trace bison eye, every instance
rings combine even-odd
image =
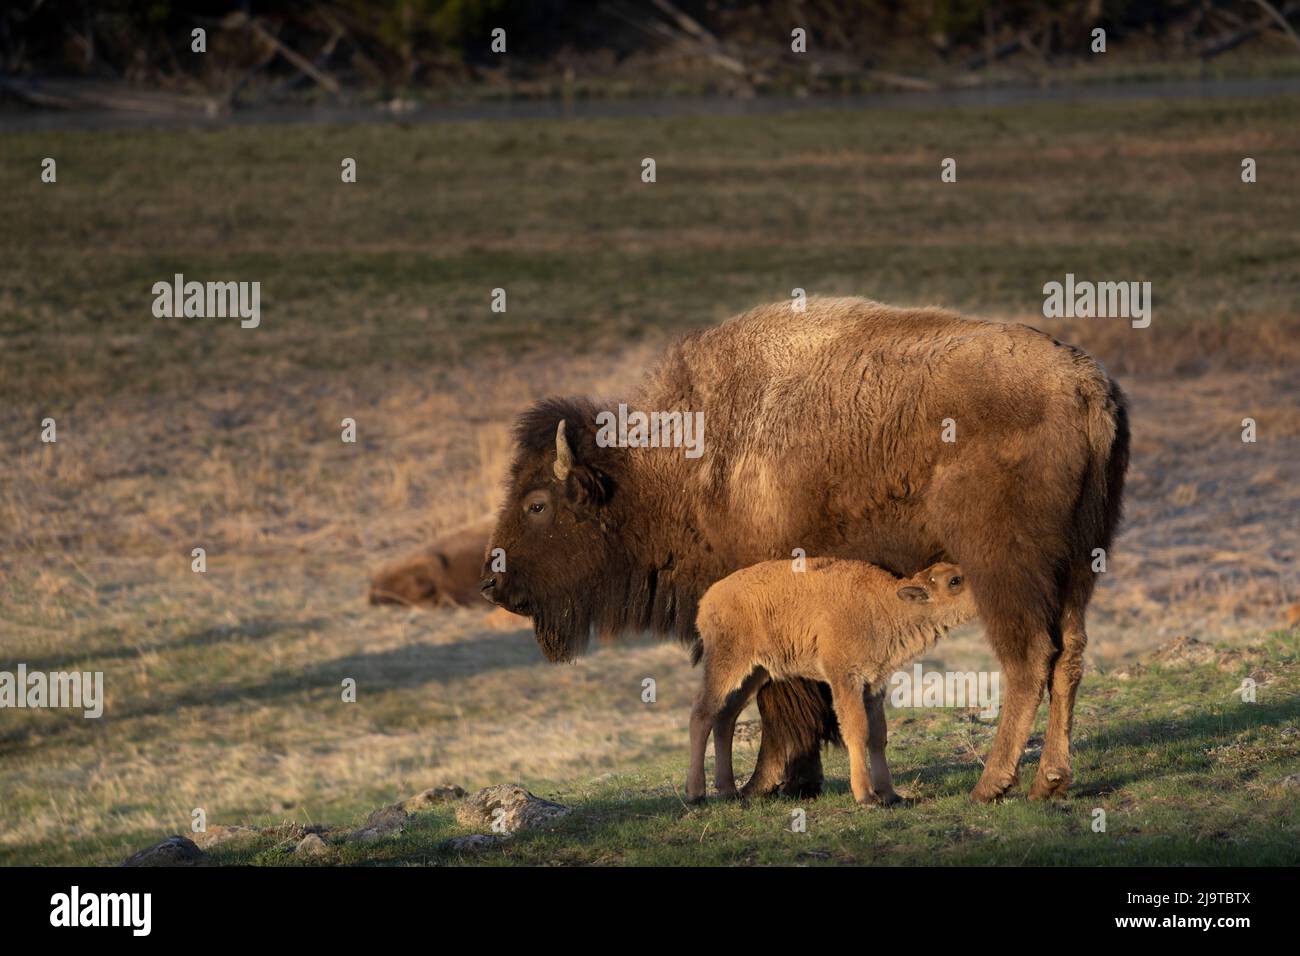
[[[528,507],[529,513],[535,514],[539,514],[545,510],[545,504],[539,501],[531,503]]]

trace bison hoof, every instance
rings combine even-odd
[[[992,776],[986,773],[980,780],[971,794],[971,801],[977,803],[989,803],[998,801],[1004,798],[1009,790],[1013,788],[1019,780],[1015,773]]]
[[[1030,800],[1047,800],[1057,798],[1064,798],[1072,781],[1070,771],[1061,769],[1040,767],[1030,788],[1029,795]]]
[[[745,800],[777,796],[781,786],[780,781],[772,782],[763,780],[753,777],[740,789],[740,797]]]
[[[869,791],[863,795],[855,798],[858,805],[866,807],[886,807],[898,804],[903,801],[895,791],[891,790],[886,792]]]
[[[785,782],[779,790],[782,796],[798,799],[815,799],[820,796],[822,788],[822,782],[819,778],[815,780],[799,780]]]

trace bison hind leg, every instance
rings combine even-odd
[[[1013,540],[985,541],[973,549],[968,542],[955,552],[972,588],[988,640],[998,658],[1004,681],[1004,694],[995,739],[972,799],[978,802],[997,801],[1018,783],[1018,767],[1061,644],[1060,615],[1063,569],[1067,567],[1067,546],[1062,535],[1042,531],[1032,535],[1019,528]]]
[[[1042,800],[1065,797],[1072,780],[1072,764],[1070,750],[1070,739],[1075,698],[1083,673],[1083,657],[1087,642],[1085,614],[1094,581],[1093,573],[1087,564],[1079,563],[1072,568],[1064,607],[1060,617],[1061,650],[1053,665],[1048,686],[1049,700],[1049,715],[1043,750],[1038,769],[1029,793],[1031,799]]]

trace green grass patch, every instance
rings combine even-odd
[[[1022,767],[1019,793],[1000,805],[975,805],[968,800],[993,728],[964,710],[890,711],[892,770],[909,803],[888,809],[858,809],[847,784],[847,759],[840,749],[826,752],[827,791],[817,800],[772,799],[687,806],[680,795],[687,763],[684,739],[678,754],[609,773],[582,785],[552,781],[528,781],[535,793],[571,806],[573,812],[547,831],[519,833],[492,849],[459,854],[446,848],[447,839],[469,833],[455,821],[454,805],[415,814],[404,832],[376,844],[336,846],[320,863],[352,865],[803,865],[838,864],[1089,865],[1295,865],[1300,859],[1300,673],[1300,636],[1278,632],[1254,647],[1247,664],[1225,672],[1212,665],[1178,669],[1146,668],[1127,678],[1091,675],[1082,686],[1076,728],[1075,785],[1068,800],[1041,804],[1023,797],[1036,768],[1035,737]],[[287,843],[214,853],[214,862],[301,866]],[[1256,703],[1245,703],[1234,692],[1248,672],[1262,675]],[[795,832],[791,824],[800,811],[806,818],[806,832]]]
[[[8,226],[0,237],[0,395],[47,403],[131,390],[181,395],[196,384],[233,385],[295,370],[383,375],[386,370],[456,364],[468,354],[611,348],[655,330],[673,331],[708,324],[753,304],[788,297],[793,288],[1033,317],[1041,309],[1043,283],[1066,273],[1153,281],[1162,326],[1269,313],[1294,319],[1300,295],[1298,256],[1300,103],[1281,97],[1267,100],[1149,101],[1022,105],[1014,108],[823,111],[757,116],[320,126],[23,134],[9,137],[0,176]],[[261,281],[263,326],[246,332],[234,320],[153,318],[151,285],[177,272],[191,279]],[[1240,161],[1247,154],[1259,163],[1259,183],[1240,183]],[[40,161],[48,155],[59,161],[57,184],[39,182]],[[958,160],[958,183],[938,181],[943,157]],[[339,181],[344,156],[358,160],[358,183]],[[492,288],[508,292],[507,313],[489,311]],[[642,158],[656,159],[658,182],[640,182]]]

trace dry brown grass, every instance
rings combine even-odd
[[[110,861],[131,843],[186,828],[196,806],[214,823],[337,820],[449,778],[465,786],[586,777],[680,750],[696,677],[675,645],[604,647],[571,668],[545,666],[526,632],[489,629],[479,612],[410,613],[363,603],[369,570],[492,507],[507,463],[509,420],[542,393],[622,394],[670,334],[803,285],[814,293],[873,294],[905,304],[964,303],[1039,326],[1098,354],[1132,396],[1134,448],[1128,523],[1094,603],[1090,663],[1106,667],[1178,633],[1232,641],[1280,621],[1297,594],[1300,327],[1292,293],[1295,193],[1294,106],[1276,102],[1179,108],[1095,107],[1066,116],[1044,109],[875,115],[860,128],[837,116],[415,129],[291,129],[269,139],[256,131],[16,140],[16,156],[66,155],[57,193],[31,187],[24,161],[0,171],[22,228],[0,239],[0,395],[0,665],[104,670],[109,704],[101,721],[30,710],[0,716],[0,861]],[[183,261],[186,272],[261,277],[280,298],[256,339],[203,322],[157,326],[140,291]],[[1033,312],[1039,288],[1067,262],[1080,276],[1162,279],[1153,327],[1134,332],[1121,320],[1047,324]],[[365,185],[349,195],[310,163],[353,148],[399,161],[367,164]],[[670,146],[653,203],[631,173],[648,137]],[[966,668],[991,660],[976,626],[939,646],[944,664]],[[1272,179],[1235,194],[1236,136],[1249,141]],[[964,190],[936,193],[932,152],[962,149]],[[484,319],[483,291],[512,275],[510,324]],[[115,158],[107,182],[71,175],[103,155]],[[35,440],[45,414],[58,418],[58,445]],[[197,202],[191,174],[230,205]],[[1259,421],[1259,443],[1239,442],[1241,417]],[[659,703],[641,704],[640,680],[657,678]],[[190,572],[190,548],[207,548],[208,573]],[[340,680],[359,681],[357,704],[339,702]],[[358,444],[340,442],[342,418],[357,419]],[[1088,152],[1102,128],[1115,154]],[[426,185],[429,202],[411,203],[409,183]],[[240,165],[247,153],[263,164],[257,177]]]
[[[543,666],[528,633],[492,631],[477,610],[431,614],[368,608],[361,599],[371,566],[483,511],[504,471],[508,420],[529,399],[561,389],[616,395],[654,353],[648,346],[611,360],[535,361],[510,370],[470,367],[435,388],[409,377],[335,396],[285,382],[273,397],[258,392],[197,394],[191,406],[166,412],[126,397],[96,408],[94,431],[75,428],[88,409],[76,409],[57,445],[5,463],[3,593],[7,650],[31,666],[101,669],[107,673],[109,708],[98,724],[47,712],[6,720],[1,740],[5,805],[22,808],[1,838],[10,849],[117,833],[181,829],[192,807],[203,806],[213,821],[295,819],[309,822],[445,779],[472,786],[508,779],[584,777],[680,745],[695,677],[676,646],[651,644],[599,651],[572,668]],[[1280,623],[1285,606],[1299,598],[1294,573],[1300,493],[1291,476],[1300,443],[1294,371],[1268,366],[1254,371],[1124,379],[1133,403],[1134,452],[1128,522],[1094,604],[1090,658],[1107,667],[1179,632],[1221,639]],[[967,627],[938,649],[944,666],[975,667],[991,660],[977,627]],[[360,443],[344,447],[334,426],[344,414],[358,419]],[[358,680],[361,704],[338,704],[338,682],[346,675]],[[1260,421],[1260,443],[1241,444],[1239,418],[1249,413]],[[208,548],[209,573],[189,571],[191,543]],[[659,703],[639,703],[640,679],[658,680]]]

